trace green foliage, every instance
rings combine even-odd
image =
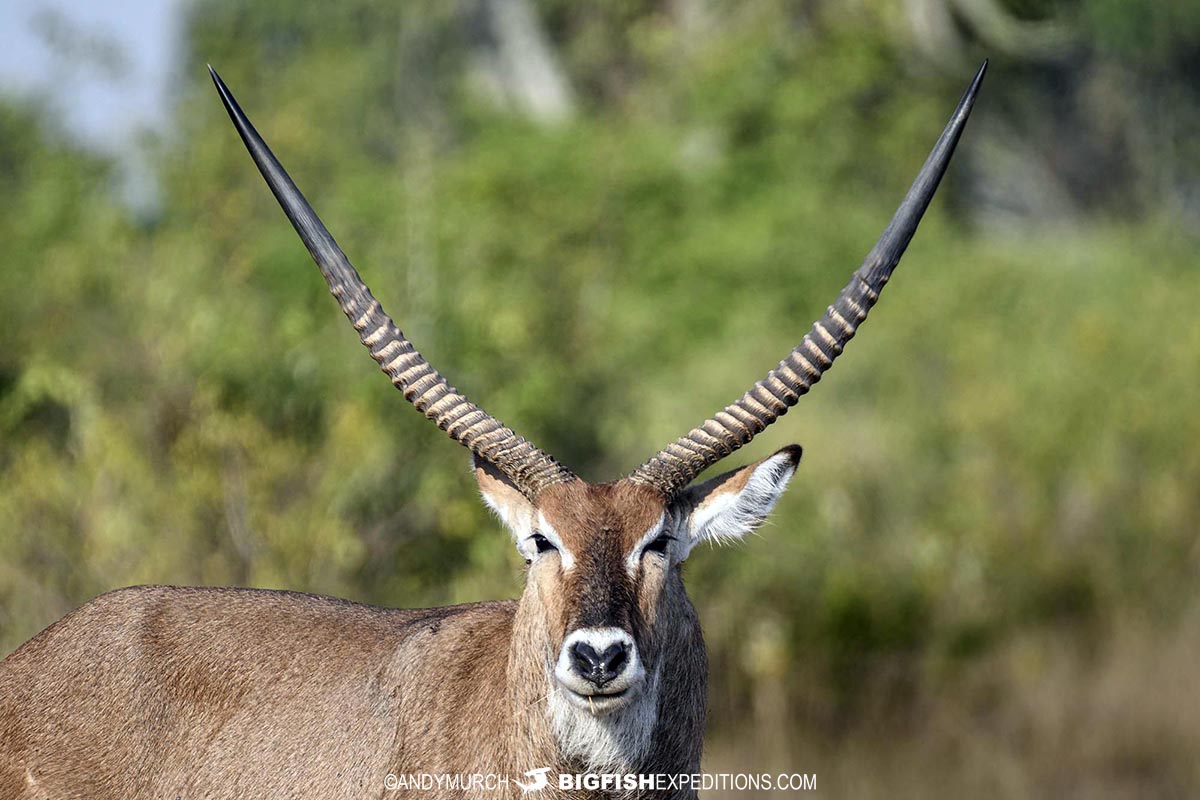
[[[881,13],[763,3],[720,5],[718,33],[692,37],[656,3],[604,4],[605,11],[550,1],[544,14],[583,109],[565,125],[542,127],[482,100],[461,66],[471,53],[467,3],[353,3],[198,3],[191,13],[175,143],[161,156],[162,215],[141,226],[112,202],[107,165],[61,141],[38,111],[0,105],[0,241],[0,650],[7,651],[93,594],[140,582],[243,584],[311,590],[393,605],[437,604],[515,595],[521,562],[476,498],[465,454],[408,407],[373,369],[231,130],[201,65],[214,63],[380,297],[428,358],[487,408],[592,480],[615,478],[760,378],[817,318],[881,230],[970,75],[906,71]],[[1199,317],[1187,310],[1200,291],[1195,242],[1166,207],[1117,224],[1103,217],[1011,235],[970,225],[971,144],[1017,93],[998,62],[962,154],[879,309],[826,381],[736,461],[800,440],[806,459],[773,524],[734,553],[696,552],[688,571],[722,687],[714,708],[748,714],[754,687],[773,675],[789,694],[850,711],[861,687],[898,658],[919,670],[978,657],[1015,630],[1108,619],[1125,609],[1173,613],[1192,598],[1200,514]],[[1097,50],[1144,46],[1115,34],[1124,4],[1087,2]],[[1189,48],[1197,36],[1169,25]]]

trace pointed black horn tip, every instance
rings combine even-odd
[[[981,86],[983,86],[983,79],[988,70],[988,59],[984,59],[970,85],[962,95],[941,136],[930,155],[930,161],[925,164],[926,169],[936,163],[940,163],[942,171],[949,166],[950,158],[966,126]],[[920,181],[920,174],[916,179]]]
[[[226,110],[238,129],[241,129],[244,115],[232,93],[227,86],[217,71],[209,63],[208,68],[209,72],[219,96]]]
[[[220,93],[224,94],[228,90],[219,74],[211,64],[206,64],[207,68],[214,83]]]
[[[215,87],[224,105],[229,109],[233,99],[232,94],[218,72],[210,65],[207,66]]]
[[[986,74],[989,64],[989,59],[985,58],[976,73],[968,90],[968,95],[973,98],[977,94]]]
[[[208,68],[216,89],[223,105],[235,128],[243,138],[246,145],[257,162],[258,158],[255,154],[255,147],[254,142],[260,138],[233,95],[231,91],[217,72],[210,64]],[[265,148],[265,143],[259,143]]]
[[[978,69],[970,85],[964,94],[959,104],[959,110],[969,113],[975,101],[977,95],[981,87],[988,68],[989,62],[988,58],[984,60]]]
[[[971,89],[973,90],[977,90],[983,79],[989,65],[989,59],[985,58],[979,68],[972,82]]]

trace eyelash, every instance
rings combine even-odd
[[[662,534],[645,546],[643,550],[643,554],[650,552],[665,554],[669,543],[676,538],[666,533]]]
[[[541,534],[535,534],[530,537],[534,542],[536,549],[539,554],[555,551],[557,551],[557,547]]]

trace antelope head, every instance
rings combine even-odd
[[[334,297],[379,366],[411,404],[473,454],[474,471],[484,500],[506,525],[529,568],[517,618],[531,622],[540,640],[539,664],[550,687],[555,730],[564,749],[585,750],[604,742],[628,755],[646,749],[661,689],[679,667],[663,643],[676,641],[681,615],[695,623],[680,577],[680,566],[698,543],[734,540],[753,530],[767,517],[792,477],[802,454],[799,446],[787,446],[766,459],[693,485],[700,473],[746,444],[781,416],[824,375],[866,318],[897,265],[941,179],[965,125],[987,67],[983,64],[881,238],[826,312],[781,362],[737,400],[664,448],[622,480],[591,485],[466,398],[429,364],[388,316],[213,70],[212,76],[229,115],[263,176],[322,272]],[[620,718],[641,720],[614,740],[602,726]]]

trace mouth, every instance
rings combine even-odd
[[[568,700],[575,706],[596,716],[604,716],[628,705],[636,693],[637,686],[627,686],[621,689],[613,691],[600,691],[589,693],[581,693],[560,682],[561,687]]]

